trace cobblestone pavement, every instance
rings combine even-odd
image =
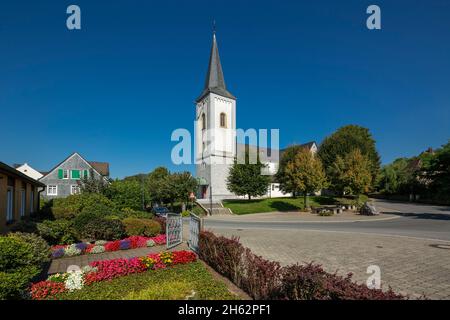
[[[344,211],[343,213],[330,216],[320,216],[316,214],[308,212],[300,212],[277,212],[261,213],[241,215],[214,215],[205,217],[205,220],[210,221],[235,221],[244,222],[248,221],[255,222],[341,222],[364,221],[381,221],[395,219],[400,217],[389,214],[381,214],[374,216],[365,216],[353,211]]]
[[[128,258],[144,256],[150,253],[156,253],[167,250],[164,244],[163,246],[158,246],[125,250],[121,250],[112,252],[108,252],[97,254],[89,254],[72,257],[56,259],[52,261],[47,273],[50,274],[67,272],[67,268],[70,266],[77,266],[81,267],[85,266],[94,261],[103,260],[115,259],[120,258]],[[185,242],[169,250],[170,251],[187,250],[188,248]]]
[[[216,233],[229,237],[233,235],[240,237],[242,243],[255,253],[268,259],[278,261],[284,265],[294,263],[307,263],[313,261],[322,265],[329,272],[337,271],[341,274],[352,272],[355,280],[364,284],[369,275],[366,271],[368,266],[373,265],[380,266],[381,272],[382,288],[387,289],[389,285],[397,292],[406,293],[416,297],[423,294],[432,299],[450,299],[450,242],[420,239],[406,237],[351,233],[347,232],[323,231],[258,229],[222,229],[214,227],[210,228]]]

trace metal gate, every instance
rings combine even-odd
[[[181,214],[172,213],[168,213],[166,219],[166,248],[169,249],[178,245],[182,243],[183,222]]]
[[[189,240],[188,242],[189,248],[197,253],[199,253],[199,235],[202,228],[202,220],[198,216],[191,212],[190,214],[189,235]]]

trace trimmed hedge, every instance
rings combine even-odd
[[[126,233],[124,226],[120,220],[110,220],[102,218],[97,218],[88,222],[84,227],[81,233],[81,237],[84,239],[93,240],[116,240],[121,239],[125,237]]]
[[[161,234],[165,234],[166,232],[166,219],[162,217],[156,216],[154,216],[152,220],[153,220],[159,223],[161,228]]]
[[[228,278],[255,299],[262,300],[357,300],[397,300],[406,299],[407,297],[394,293],[390,288],[387,292],[377,289],[370,289],[364,285],[353,282],[350,274],[345,277],[328,273],[319,265],[310,264],[304,265],[295,264],[283,267],[277,262],[272,262],[252,253],[250,249],[243,247],[238,238],[234,237],[230,239],[220,236],[219,238],[210,232],[203,231],[200,235],[199,245],[200,249],[200,258],[220,273]]]
[[[161,233],[161,225],[156,221],[149,219],[127,218],[122,221],[124,225],[126,232],[128,236],[143,236],[152,237],[157,235]]]
[[[46,263],[50,261],[51,253],[50,247],[45,240],[41,237],[35,234],[31,233],[22,233],[18,232],[16,233],[12,233],[8,234],[9,237],[18,239],[26,243],[31,247],[32,253],[32,257],[30,263],[37,266],[41,267]]]
[[[60,219],[62,220],[46,220],[41,223],[37,223],[38,234],[47,241],[50,245],[61,244],[67,244],[76,242],[78,239],[76,232],[73,227],[73,223],[71,221]]]

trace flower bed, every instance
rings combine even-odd
[[[175,251],[173,252],[163,252],[156,254],[150,254],[146,256],[127,259],[114,259],[110,260],[96,261],[78,271],[61,274],[52,275],[46,280],[33,284],[31,288],[31,295],[33,300],[37,300],[57,298],[58,294],[64,292],[78,290],[97,282],[110,280],[131,274],[144,272],[150,270],[154,270],[166,268],[178,264],[184,264],[196,261],[197,257],[192,251]]]
[[[156,245],[162,245],[166,243],[166,235],[159,235],[154,237],[132,236],[121,240],[111,241],[106,241],[100,240],[93,243],[84,243],[84,242],[68,245],[56,245],[52,247],[52,258],[55,259],[80,255],[85,254],[94,254],[98,253],[132,249],[144,247],[150,247]]]

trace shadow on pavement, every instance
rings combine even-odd
[[[388,212],[390,211],[384,212],[383,210],[383,214],[395,215],[399,216],[416,218],[417,219],[423,219],[442,220],[446,220],[446,221],[450,220],[450,214],[446,214],[442,213],[443,214],[423,213],[410,213],[392,212]]]

